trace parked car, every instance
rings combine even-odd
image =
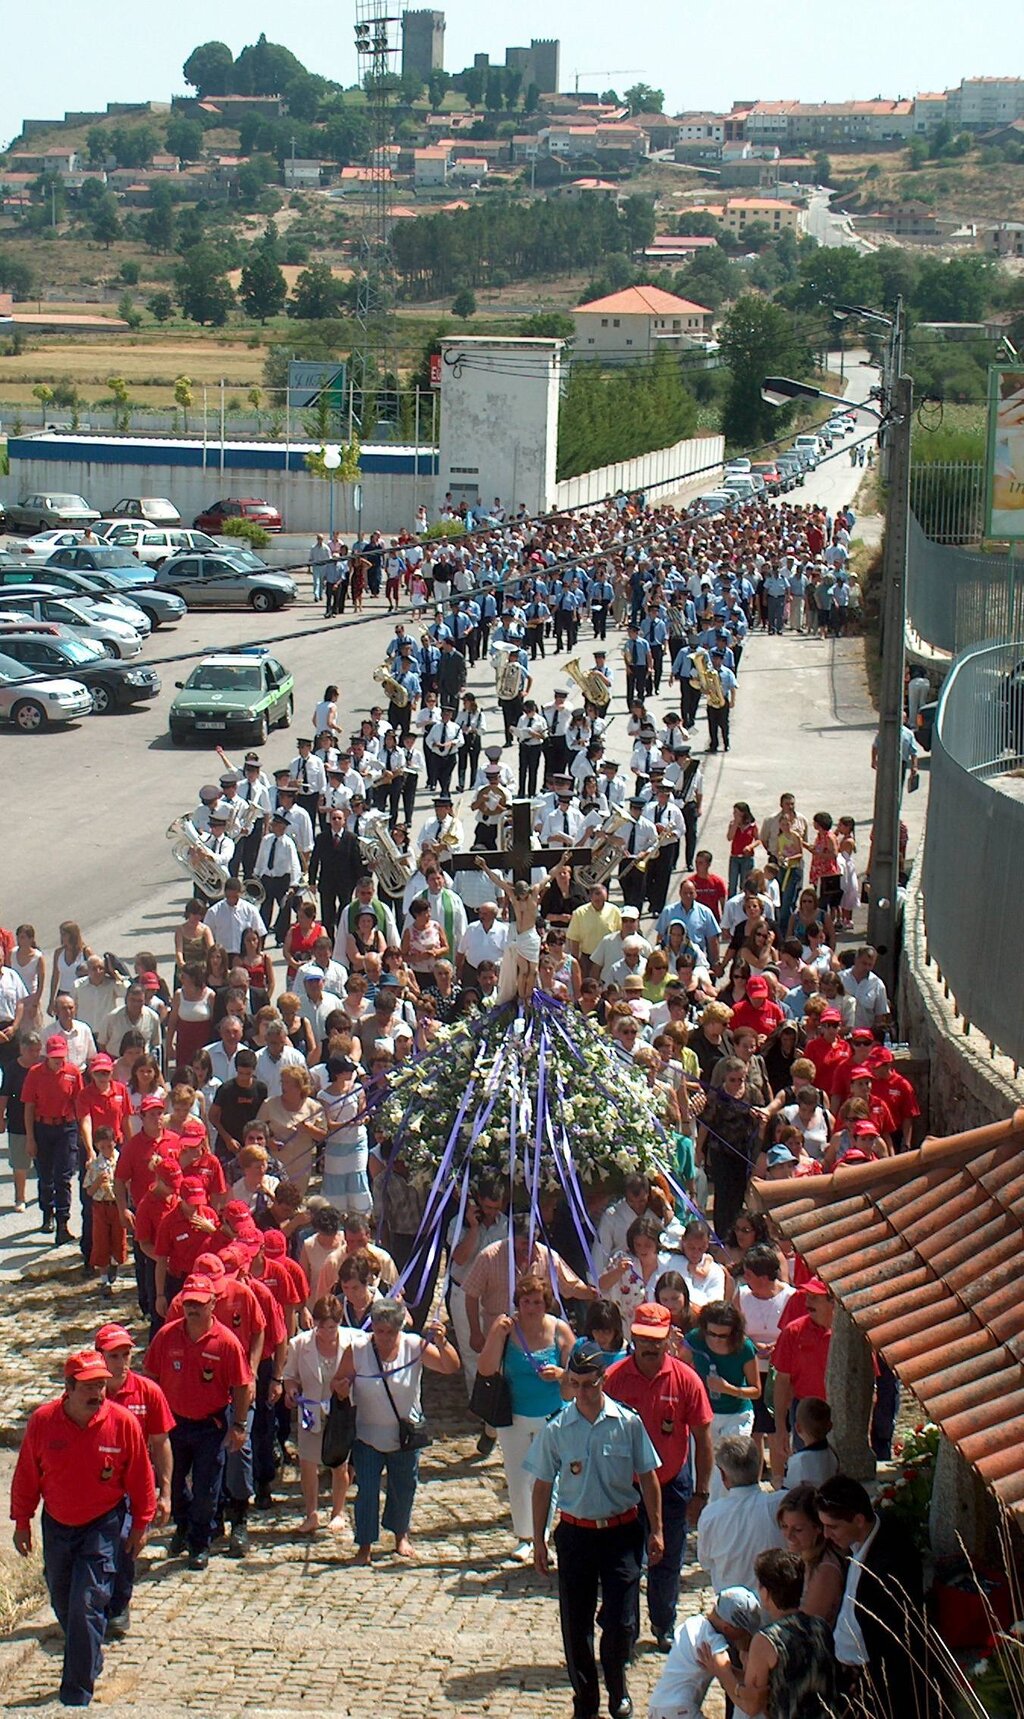
[[[695,510],[708,514],[717,513],[735,504],[736,499],[733,492],[722,489],[703,493],[698,496],[692,506]]]
[[[108,657],[101,646],[92,641],[63,635],[57,626],[34,623],[0,624],[0,653],[12,658],[36,673],[63,678],[70,676],[85,685],[90,692],[93,710],[100,715],[158,695],[161,684],[159,676],[153,668],[143,664],[125,665]]]
[[[769,495],[776,496],[782,493],[783,487],[782,475],[775,461],[760,461],[752,463],[751,470],[751,476],[760,476]]]
[[[158,567],[172,555],[191,550],[198,553],[215,552],[222,547],[205,532],[180,528],[151,527],[127,521],[101,521],[99,530],[104,542],[113,547],[127,550],[145,565]]]
[[[214,533],[221,532],[226,521],[233,519],[248,520],[270,533],[283,531],[282,517],[277,509],[265,501],[257,498],[240,498],[216,501],[194,519],[193,524],[196,529]]]
[[[297,592],[294,581],[285,573],[273,571],[260,562],[255,568],[229,550],[215,554],[185,554],[170,558],[156,571],[154,583],[161,590],[173,591],[183,599],[189,608],[248,606],[261,613],[277,610],[295,599]]]
[[[104,613],[87,599],[49,591],[45,588],[5,589],[0,597],[0,604],[5,614],[53,624],[60,627],[73,636],[92,640],[100,644],[108,656],[121,660],[132,660],[142,653],[143,640],[139,632],[128,623]]]
[[[33,733],[53,725],[79,720],[93,712],[93,700],[87,688],[79,680],[59,678],[39,680],[30,669],[8,655],[0,654],[0,719],[27,733]]]
[[[118,568],[125,568],[138,575],[142,567],[130,550],[104,542],[86,543],[80,541],[76,544],[65,546],[57,550],[48,558],[47,566],[56,565],[83,573],[94,571],[108,571]]]
[[[34,534],[18,547],[18,555],[37,555],[45,560],[60,548],[75,546],[82,540],[82,529],[52,529]],[[96,536],[101,535],[98,526],[92,528]]]
[[[10,591],[11,595],[46,591],[53,594],[88,599],[99,611],[113,619],[123,621],[144,637],[152,628],[144,610],[129,596],[104,590],[93,582],[96,576],[74,574],[60,568],[32,564],[0,566],[0,603]]]
[[[727,461],[724,469],[726,475],[746,475],[750,473],[752,461],[746,457],[737,457]]]
[[[175,624],[183,618],[187,611],[184,601],[174,593],[158,591],[145,577],[151,570],[141,566],[134,574],[128,569],[95,570],[86,575],[64,575],[87,581],[88,585],[105,600],[122,603],[141,612],[153,630],[164,624]],[[50,574],[48,570],[45,576],[49,582]]]
[[[753,500],[757,492],[750,476],[740,475],[729,475],[724,479],[722,488],[730,492],[736,501],[745,502]]]
[[[799,456],[790,453],[778,456],[776,463],[779,470],[784,476],[784,488],[789,489],[803,485],[805,481],[804,465]]]
[[[201,659],[185,682],[176,682],[179,690],[171,705],[169,724],[172,742],[179,746],[194,734],[231,734],[253,745],[264,745],[272,726],[288,727],[294,709],[294,678],[265,647],[257,646],[230,652],[218,653]]]
[[[6,505],[3,511],[2,523],[5,530],[32,533],[54,529],[82,528],[97,521],[101,516],[79,495],[50,491],[30,494],[19,503]]]
[[[795,450],[808,461],[808,469],[815,470],[824,451],[817,435],[813,434],[804,434],[796,437],[793,445]]]
[[[112,516],[151,523],[162,526],[174,526],[181,523],[181,517],[178,511],[168,499],[156,497],[126,497],[118,501],[109,511]]]

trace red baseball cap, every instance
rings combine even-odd
[[[66,1381],[83,1382],[97,1380],[109,1380],[111,1375],[106,1362],[101,1354],[93,1349],[75,1352],[67,1358],[64,1367],[64,1377]]]
[[[179,1136],[183,1143],[193,1140],[205,1141],[207,1137],[205,1124],[198,1118],[190,1116],[186,1118],[179,1131]]]
[[[887,1045],[876,1045],[875,1049],[871,1052],[868,1061],[877,1067],[887,1067],[893,1064],[895,1060],[892,1050]]]
[[[179,1191],[181,1197],[192,1201],[205,1199],[206,1193],[206,1185],[201,1177],[186,1176],[182,1177],[180,1184]]]
[[[215,1291],[213,1283],[208,1276],[194,1273],[186,1279],[181,1292],[181,1298],[183,1303],[190,1301],[207,1302],[214,1299]]]
[[[194,1263],[195,1274],[204,1275],[215,1281],[225,1275],[225,1268],[221,1255],[211,1252],[204,1252],[198,1255]]]
[[[151,970],[148,970],[138,975],[137,982],[146,990],[156,991],[160,989],[161,982],[158,974]]]
[[[251,1216],[248,1206],[243,1200],[232,1200],[227,1202],[222,1209],[221,1216],[233,1225]]]
[[[68,1042],[65,1036],[59,1033],[53,1033],[46,1038],[44,1049],[46,1057],[66,1056],[68,1051]]]
[[[771,992],[767,979],[760,975],[754,975],[747,981],[746,992],[748,998],[758,997],[767,998]]]
[[[828,1008],[823,1011],[820,1017],[820,1024],[842,1024],[842,1016],[839,1010]]]
[[[244,1269],[249,1265],[249,1248],[232,1245],[222,1250],[220,1256],[222,1268],[225,1272],[235,1270]]]
[[[112,1071],[114,1067],[114,1060],[105,1052],[99,1052],[89,1060],[89,1067],[90,1071]]]
[[[94,1340],[96,1350],[101,1353],[125,1347],[134,1348],[134,1340],[126,1328],[115,1323],[109,1323],[101,1327],[97,1332]]]
[[[860,1119],[853,1122],[849,1131],[852,1138],[859,1138],[877,1137],[878,1131],[874,1123],[867,1119]]]
[[[165,1111],[165,1102],[164,1098],[154,1093],[142,1098],[139,1108],[142,1115],[155,1111]]]
[[[177,1191],[181,1185],[182,1173],[179,1163],[175,1159],[163,1158],[157,1162],[154,1171],[154,1177],[173,1191]]]
[[[287,1242],[284,1233],[277,1229],[270,1229],[262,1232],[262,1244],[264,1253],[267,1259],[281,1258],[287,1256]]]
[[[856,1028],[850,1036],[852,1043],[865,1044],[875,1044],[875,1039],[874,1033],[869,1028]]]
[[[662,1339],[667,1337],[671,1329],[672,1319],[670,1309],[654,1303],[645,1303],[637,1307],[631,1325],[631,1334],[635,1337],[645,1337],[653,1339]]]
[[[827,1296],[830,1292],[827,1286],[821,1278],[817,1276],[812,1276],[802,1287],[805,1295],[818,1295]]]

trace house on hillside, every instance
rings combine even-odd
[[[798,205],[773,198],[737,198],[726,201],[721,218],[728,231],[736,237],[741,237],[747,225],[761,223],[767,225],[775,235],[784,231],[800,232],[802,225],[802,211]]]
[[[663,346],[686,347],[703,344],[712,334],[713,312],[707,308],[650,285],[628,288],[582,305],[573,312],[575,327],[574,356],[596,358],[605,363],[628,363],[637,358],[649,356]]]
[[[416,188],[442,187],[447,183],[449,167],[449,149],[445,146],[436,145],[413,151],[413,183]]]
[[[602,201],[617,202],[621,200],[622,193],[618,185],[612,182],[598,178],[584,177],[552,188],[549,194],[554,197],[577,201],[582,197],[589,196],[595,197]]]

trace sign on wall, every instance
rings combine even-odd
[[[291,360],[288,365],[288,402],[291,410],[299,410],[313,406],[322,394],[327,393],[332,410],[341,413],[347,406],[346,364],[342,361],[313,361]]]
[[[991,367],[989,371],[988,430],[986,480],[986,530],[988,536],[999,539],[1024,539],[1024,366]]]

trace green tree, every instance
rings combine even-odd
[[[483,100],[487,75],[482,67],[474,66],[466,69],[459,78],[463,91],[471,108],[479,107]]]
[[[644,83],[638,83],[625,91],[624,99],[632,114],[643,113],[661,113],[664,107],[664,92]]]
[[[424,91],[424,80],[418,72],[410,70],[400,73],[398,92],[401,100],[405,104],[410,105],[420,100]]]
[[[486,83],[486,108],[492,112],[500,111],[503,105],[505,88],[503,68],[496,66],[491,66],[487,72]]]
[[[127,290],[120,298],[117,308],[119,318],[129,326],[133,331],[139,328],[142,322],[141,313],[137,310],[131,293]]]
[[[464,288],[456,294],[452,304],[452,313],[462,320],[468,320],[476,313],[477,303],[475,295],[470,288]]]
[[[517,334],[523,338],[557,338],[571,340],[575,337],[575,323],[571,316],[563,312],[536,313],[518,324]]]
[[[338,108],[328,117],[322,131],[320,148],[315,152],[343,166],[349,165],[366,154],[370,141],[369,122],[365,109],[350,108]]]
[[[451,83],[451,76],[441,68],[435,68],[428,73],[427,86],[430,104],[434,112],[440,111]]]
[[[919,170],[925,165],[928,154],[927,144],[922,139],[913,139],[909,145],[906,152],[907,165],[910,170]]]
[[[261,33],[256,43],[243,48],[234,63],[232,78],[234,91],[241,94],[262,95],[281,94],[297,75],[305,73],[306,69],[293,53],[282,45],[268,42],[265,33]]]
[[[193,86],[200,97],[230,94],[233,88],[232,79],[234,60],[231,50],[224,42],[213,40],[199,46],[189,55],[183,66],[183,74],[186,82]]]
[[[182,162],[194,162],[199,160],[203,150],[204,134],[203,126],[198,120],[182,114],[173,114],[167,125],[165,135],[165,146],[168,152],[176,156]]]
[[[169,185],[159,182],[153,188],[150,211],[143,217],[142,230],[146,243],[154,251],[167,252],[173,249],[175,241],[175,215],[173,194]]]
[[[10,293],[15,300],[23,300],[35,296],[37,288],[37,278],[30,264],[5,252],[0,249],[0,290]]]
[[[832,173],[832,166],[829,156],[823,152],[818,152],[814,158],[814,169],[816,177],[816,182],[820,185],[827,185],[831,183]]]
[[[638,252],[650,246],[655,234],[655,218],[653,201],[646,197],[634,194],[627,197],[621,206],[620,215],[625,231],[626,249],[630,252]]]
[[[343,314],[346,295],[346,284],[334,277],[329,264],[317,258],[297,278],[291,302],[288,306],[288,312],[297,319],[314,321],[337,317]]]
[[[116,197],[108,189],[97,202],[92,212],[91,229],[93,238],[109,250],[113,242],[121,237],[121,224]]]
[[[174,388],[174,398],[176,406],[181,410],[184,435],[188,435],[188,413],[194,403],[193,382],[189,376],[182,374],[175,379]]]
[[[921,258],[912,300],[914,309],[922,320],[971,322],[981,320],[989,306],[993,291],[994,269],[986,258],[976,255],[949,258],[945,260],[929,256]]]
[[[67,206],[67,196],[64,183],[58,173],[43,173],[35,180],[31,188],[33,197],[41,204],[43,225],[56,226],[65,219]]]
[[[47,409],[54,399],[54,391],[49,385],[41,383],[34,386],[32,390],[33,397],[39,401],[41,408],[41,423],[46,424]]]
[[[724,321],[719,335],[722,357],[730,373],[723,420],[727,442],[749,447],[778,432],[784,420],[781,413],[761,400],[760,387],[765,376],[782,374],[802,378],[810,369],[810,355],[794,330],[793,319],[781,305],[753,294],[744,294],[734,303]]]
[[[223,326],[235,302],[235,296],[226,277],[222,254],[217,247],[207,242],[201,242],[190,249],[183,257],[175,272],[175,284],[178,300],[185,318],[201,325]]]
[[[317,120],[323,95],[327,87],[326,80],[319,76],[302,71],[291,78],[283,92],[286,98],[289,118],[311,122]]]
[[[174,302],[170,293],[162,289],[151,296],[147,302],[147,307],[157,322],[162,324],[172,318],[174,310]]]
[[[115,411],[115,429],[125,432],[130,428],[132,405],[127,385],[123,378],[115,375],[107,378],[107,385]]]
[[[506,66],[503,71],[504,97],[504,103],[507,110],[512,112],[517,106],[522,92],[523,80],[522,71]]]
[[[258,386],[253,386],[248,392],[246,398],[248,403],[255,413],[257,422],[257,434],[261,433],[261,409],[263,397],[263,390]]]
[[[89,127],[86,135],[88,159],[90,166],[102,166],[109,156],[108,134],[103,126],[97,124]]]
[[[283,274],[274,257],[272,247],[262,244],[254,249],[242,269],[239,295],[246,312],[264,324],[270,315],[280,314],[287,298],[287,285]]]
[[[523,105],[524,114],[529,115],[536,113],[539,107],[541,92],[536,82],[531,82],[527,88]]]
[[[135,286],[139,282],[141,271],[139,263],[132,258],[122,263],[119,270],[120,279],[128,286]]]

